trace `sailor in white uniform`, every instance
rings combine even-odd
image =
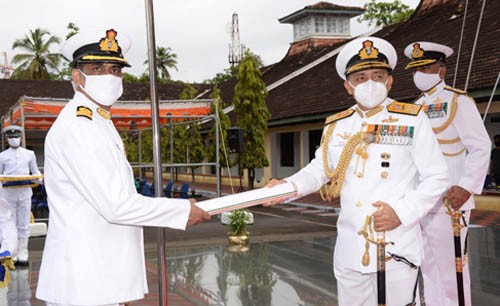
[[[466,248],[467,226],[471,211],[474,207],[473,194],[481,194],[489,163],[491,142],[474,101],[463,91],[447,86],[444,80],[446,72],[446,59],[453,54],[453,50],[447,46],[431,42],[420,41],[409,44],[403,52],[411,60],[406,67],[412,69],[414,82],[417,88],[422,91],[421,97],[416,101],[416,105],[422,105],[424,111],[430,119],[433,130],[436,135],[450,174],[446,191],[441,195],[428,216],[421,221],[425,250],[425,259],[421,267],[424,280],[424,291],[426,306],[457,306],[458,302],[453,234],[450,218],[443,204],[443,199],[448,198],[452,207],[463,211],[465,223],[461,231],[461,243],[463,258],[463,272],[465,305],[471,305],[469,266],[466,259]]]
[[[321,146],[315,153],[315,157],[304,169],[283,180],[297,185],[300,197],[322,188],[327,199],[340,196],[341,210],[337,225],[338,233],[334,255],[334,273],[337,280],[339,306],[377,306],[377,246],[372,242],[385,232],[385,240],[395,243],[386,247],[386,256],[391,258],[386,264],[386,294],[387,305],[406,305],[414,301],[418,270],[422,260],[423,247],[419,224],[419,220],[425,216],[446,187],[447,170],[429,121],[419,106],[395,101],[387,97],[393,82],[391,72],[397,61],[396,53],[391,43],[376,37],[357,38],[346,44],[337,57],[336,66],[339,76],[345,80],[344,86],[349,94],[354,96],[357,105],[326,119]],[[268,185],[272,186],[283,181],[273,180]]]
[[[143,235],[143,226],[166,227],[182,229],[210,218],[209,214],[197,207],[194,200],[145,197],[137,193],[134,183],[133,172],[127,160],[123,143],[112,121],[110,110],[112,105],[122,94],[122,67],[130,67],[122,55],[131,45],[127,36],[112,29],[96,32],[79,33],[68,40],[63,48],[63,53],[73,60],[71,64],[75,95],[61,112],[48,133],[45,143],[45,182],[50,213],[48,230],[41,265],[36,296],[51,305],[120,305],[126,302],[143,298],[148,291],[146,277]]]
[[[21,146],[23,130],[20,126],[11,125],[4,128],[3,132],[6,137],[9,144],[9,148],[0,153],[0,174],[5,175],[19,176],[40,175],[36,160],[35,153],[31,150],[26,149]],[[31,186],[25,186],[15,185],[8,187],[5,183],[4,192],[4,199],[9,203],[18,232],[19,248],[17,255],[14,260],[19,265],[27,265],[29,260],[28,243],[30,234],[29,227],[31,209],[31,198],[33,194]]]
[[[0,263],[4,265],[4,260],[9,257],[15,256],[17,252],[18,242],[18,232],[8,203],[4,200],[2,187],[0,185]],[[0,305],[8,305],[7,299],[8,285],[6,274],[7,267],[0,268]],[[10,272],[12,275],[12,270]]]

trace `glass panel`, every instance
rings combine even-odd
[[[350,21],[348,18],[344,19],[343,22],[344,31],[343,33],[349,34],[350,30],[349,31]]]
[[[313,130],[309,131],[309,157],[309,161],[311,161],[315,156],[315,151],[319,148],[322,134],[322,130]]]
[[[291,133],[281,133],[280,136],[280,163],[281,167],[294,167],[294,133],[290,132]]]
[[[315,25],[315,33],[325,33],[325,20],[324,16],[316,16],[314,17]]]
[[[336,18],[334,17],[328,16],[327,19],[327,33],[336,33]]]

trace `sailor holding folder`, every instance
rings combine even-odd
[[[5,135],[9,144],[9,148],[0,153],[0,174],[4,176],[11,176],[14,178],[21,178],[26,177],[25,180],[4,181],[4,198],[9,205],[17,228],[19,241],[18,246],[18,255],[12,259],[20,265],[27,265],[29,257],[28,252],[28,241],[30,234],[29,227],[31,208],[32,187],[30,177],[35,176],[40,176],[40,172],[37,166],[35,154],[32,150],[25,149],[21,145],[21,137],[24,130],[19,126],[11,125],[6,127],[2,131]]]

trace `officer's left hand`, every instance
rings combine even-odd
[[[374,230],[378,232],[388,231],[393,229],[401,225],[401,221],[394,210],[390,205],[382,201],[378,201],[372,204],[373,206],[379,208],[373,215]]]
[[[471,193],[460,186],[454,185],[448,191],[446,196],[450,203],[452,208],[456,210],[460,209],[463,204],[468,200],[471,195]]]

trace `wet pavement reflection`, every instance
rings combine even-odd
[[[336,283],[333,275],[332,258],[335,241],[334,230],[331,237],[314,238],[297,240],[252,243],[247,251],[231,251],[226,244],[195,247],[167,247],[168,284],[169,288],[168,296],[169,306],[200,305],[224,305],[291,306],[295,305],[322,306],[337,306]],[[474,227],[470,229],[469,260],[471,267],[473,305],[500,305],[500,226],[491,227]],[[0,305],[29,305],[36,306],[44,304],[33,297],[38,277],[39,262],[33,261],[30,269],[18,270],[14,276],[6,294],[0,291]],[[129,306],[158,306],[158,290],[157,261],[153,253],[149,253],[146,264],[148,273],[149,293],[144,300],[131,302]],[[31,300],[26,302],[26,288],[31,288]]]

